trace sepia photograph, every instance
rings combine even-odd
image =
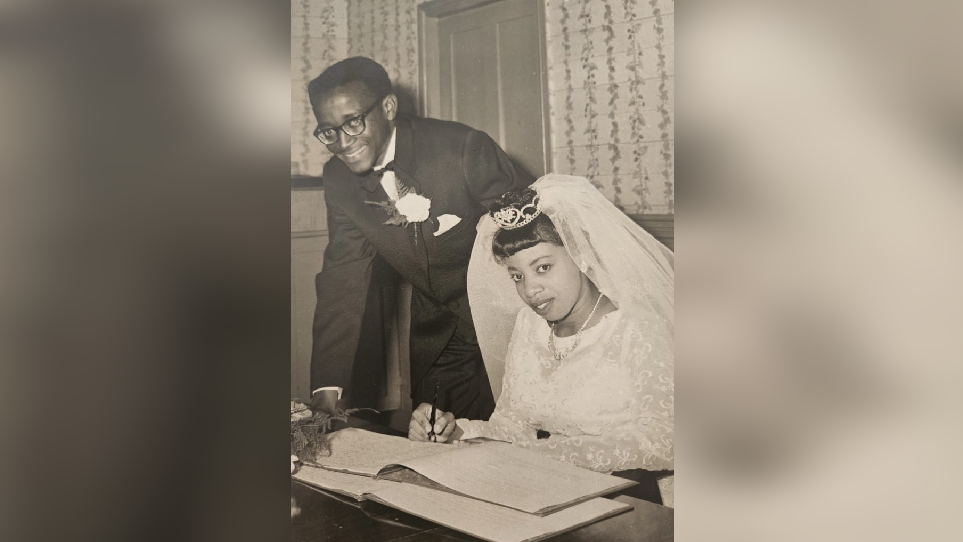
[[[0,540],[237,542],[836,541],[963,541],[960,531],[963,381],[963,182],[963,3],[944,0],[728,1],[690,2],[678,13],[672,0],[366,0],[18,1],[0,4],[0,349],[3,444],[0,448]],[[677,50],[685,82],[675,87]]]
[[[956,540],[959,466],[960,275],[962,100],[960,7],[953,2],[699,2],[685,18],[686,83],[678,92],[685,122],[683,219],[676,221],[675,3],[625,0],[440,2],[329,2],[292,4],[292,521],[293,538],[393,539],[574,540]],[[587,479],[573,496],[548,469],[569,469],[566,479],[599,474],[635,483],[596,491]],[[339,500],[339,517],[358,519],[335,530],[325,520],[326,498]],[[675,289],[675,241],[684,246],[684,284]],[[390,515],[392,535],[356,534]],[[676,375],[686,416],[675,432]],[[676,299],[685,306],[676,331]],[[617,508],[588,511],[595,502]]]
[[[291,2],[291,393],[292,541],[471,540],[518,542],[548,539],[660,541],[673,540],[674,450],[674,2],[611,0],[309,0]]]

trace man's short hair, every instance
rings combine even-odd
[[[322,95],[344,85],[355,82],[362,82],[377,98],[392,93],[392,84],[386,71],[378,62],[366,57],[358,56],[345,59],[330,66],[308,84],[308,95],[313,106]]]

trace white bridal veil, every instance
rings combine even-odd
[[[530,186],[538,193],[540,211],[549,217],[559,234],[568,253],[580,268],[619,309],[632,313],[645,312],[661,316],[667,327],[653,332],[673,333],[674,327],[674,258],[673,253],[614,206],[585,178],[549,173]],[[517,313],[526,307],[517,294],[514,284],[505,268],[496,262],[492,252],[492,238],[499,228],[492,218],[486,215],[481,218],[468,270],[468,292],[475,328],[496,399],[500,394],[505,358]]]

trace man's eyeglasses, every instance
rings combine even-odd
[[[349,136],[357,136],[363,134],[366,128],[365,118],[369,114],[381,103],[384,97],[377,100],[366,110],[360,115],[349,119],[340,126],[333,128],[316,128],[313,134],[319,141],[326,145],[334,144],[339,139],[338,130],[342,131]]]

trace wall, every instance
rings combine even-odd
[[[291,71],[291,107],[291,175],[320,176],[324,164],[331,156],[321,144],[314,139],[312,134],[317,124],[311,109],[307,94],[307,84],[327,66],[348,56],[348,37],[347,24],[348,0],[292,0],[291,11],[292,58]]]
[[[306,91],[308,82],[315,77],[327,66],[347,56],[347,0],[292,0],[291,11],[291,91],[291,175],[319,176],[330,155],[322,145],[314,139],[312,133],[316,125]],[[314,277],[321,269],[327,238],[323,192],[316,190],[292,190],[291,223],[291,329],[292,349],[291,372],[291,397],[306,398],[310,396],[309,386],[313,312],[315,307],[315,294]]]
[[[628,213],[649,214],[674,213],[673,113],[674,53],[674,1],[667,0],[548,0],[546,6],[547,48],[554,171],[588,177],[612,201]]]
[[[674,213],[674,4],[673,0],[545,0],[553,171],[585,176],[591,179],[608,198],[630,214]],[[400,89],[403,108],[416,111],[418,72],[417,7],[423,0],[313,0],[292,2],[292,33],[300,24],[298,6],[308,5],[308,30],[292,41],[292,173],[297,163],[306,174],[317,175],[329,155],[319,146],[306,141],[315,125],[303,90],[309,80],[329,64],[346,56],[367,55],[383,64]],[[307,76],[296,70],[296,51],[305,51],[303,44],[311,46]]]
[[[375,60],[384,66],[394,85],[399,96],[401,110],[413,113],[419,111],[417,106],[419,65],[418,52],[418,13],[417,6],[424,0],[348,0],[348,29],[349,41],[348,48],[349,56],[366,56]]]

